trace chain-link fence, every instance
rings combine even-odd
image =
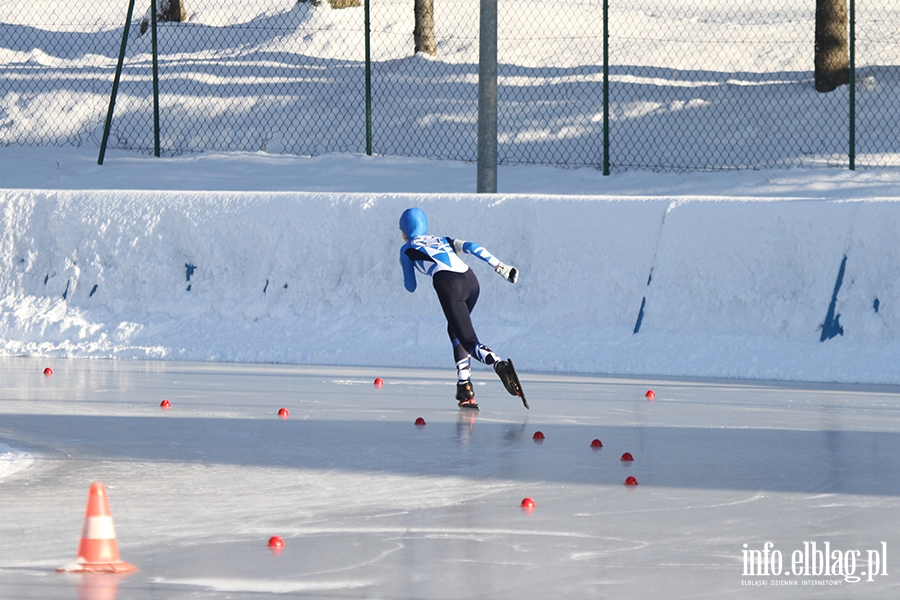
[[[612,164],[622,168],[658,166],[671,169],[743,167],[771,167],[804,165],[819,161],[834,164],[847,163],[847,87],[828,94],[818,94],[813,87],[814,2],[784,4],[778,0],[733,0],[726,3],[710,3],[681,0],[660,4],[644,1],[629,11],[610,43],[610,62],[615,84],[611,87],[612,121],[611,134],[617,142],[610,151]]]
[[[900,26],[900,4],[893,2],[880,2],[871,4],[867,2],[856,6],[856,116],[857,164],[877,166],[900,166]]]
[[[184,0],[184,22],[160,22],[158,29],[160,141],[163,154],[210,150],[268,151],[310,155],[337,152],[373,153],[475,161],[476,157],[479,0],[432,0],[408,0],[370,0],[371,129],[367,129],[365,0]],[[609,8],[609,159],[612,170],[641,169],[687,170],[848,164],[850,87],[819,94],[813,87],[815,3],[792,0],[731,0],[726,6],[711,0],[611,0]],[[543,1],[499,0],[499,157],[501,162],[599,167],[604,157],[604,6],[602,0]],[[51,0],[41,3],[0,3],[0,144],[100,144],[128,0],[69,3]],[[890,0],[867,0],[856,7],[856,166],[900,166],[900,35],[896,27],[900,11]],[[150,153],[154,144],[149,0],[134,12],[109,146]],[[162,13],[176,0],[156,0]]]

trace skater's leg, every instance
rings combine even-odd
[[[471,376],[470,359],[470,355],[461,344],[458,339],[454,337],[451,341],[453,345],[454,357],[456,364],[458,377],[458,381],[463,382],[469,380]]]
[[[471,270],[464,273],[439,272],[433,278],[433,283],[438,295],[443,311],[448,322],[448,332],[459,341],[461,347],[469,354],[484,364],[492,365],[501,359],[487,346],[480,343],[476,334],[471,320],[470,313],[478,299],[479,291],[479,284],[474,274]]]
[[[453,345],[458,377],[456,393],[456,398],[461,408],[477,408],[478,406],[474,400],[474,388],[471,381],[470,356],[450,331],[451,341]]]
[[[494,365],[501,360],[499,356],[488,347],[478,342],[476,342],[473,349],[472,356],[484,364],[490,366]]]
[[[467,354],[467,357],[457,362],[458,376],[456,391],[456,399],[461,402],[461,407],[463,402],[470,401],[474,405],[474,388],[471,379],[471,373],[469,365],[469,358]]]
[[[518,383],[514,376],[511,362],[503,361],[489,348],[480,343],[476,337],[468,341],[467,354],[475,356],[480,362],[492,366],[509,393],[513,395],[521,395]],[[476,276],[470,270],[466,275],[470,278],[469,287],[472,293],[466,299],[467,310],[470,315],[477,301],[479,294],[479,287]],[[526,407],[529,407],[522,396]],[[454,339],[454,344],[459,343]],[[471,326],[471,318],[468,321]],[[451,339],[454,336],[451,331]],[[474,391],[471,396],[474,397]]]
[[[479,341],[472,325],[470,314],[477,301],[479,290],[478,282],[472,271],[464,273],[438,272],[433,277],[433,284],[448,323],[448,333],[454,346],[454,356],[457,362],[458,377],[457,398],[460,402],[460,406],[469,405],[474,407],[474,391],[470,379],[470,357],[474,356],[478,360],[487,365],[493,366],[503,380],[503,376],[496,367],[504,364],[500,357]]]

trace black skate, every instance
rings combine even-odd
[[[496,372],[500,378],[508,392],[512,395],[520,397],[526,409],[530,408],[524,394],[518,377],[510,358],[505,361],[499,361],[494,367]]]
[[[460,408],[480,410],[478,405],[474,399],[474,390],[471,381],[468,380],[463,382],[458,382],[456,396]]]

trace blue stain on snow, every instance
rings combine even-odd
[[[847,256],[844,254],[840,267],[833,293],[829,307],[822,327],[821,342],[826,341],[844,333],[843,328],[839,323],[840,314],[835,313],[838,294],[843,282],[847,260]],[[875,308],[877,313],[878,304],[876,300]]]
[[[646,296],[642,297],[642,302],[633,332],[633,334],[637,334],[639,331],[642,323],[646,301]],[[649,286],[652,280],[652,267],[650,273],[648,277],[647,286]]]
[[[646,302],[646,297],[642,297],[642,302],[637,319],[633,332],[633,334],[637,334],[639,332],[644,314],[644,310]]]
[[[187,263],[185,263],[186,276],[186,280],[188,283],[186,290],[191,292],[191,284],[189,283],[192,276],[196,270],[197,266]]]
[[[269,280],[267,278],[263,291],[264,295],[265,294],[267,290],[269,284]],[[283,286],[283,289],[288,289],[288,285],[286,282]]]

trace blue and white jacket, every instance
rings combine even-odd
[[[440,237],[429,235],[419,235],[407,241],[401,249],[400,259],[403,271],[405,288],[410,292],[414,292],[416,288],[415,270],[431,277],[439,271],[448,271],[463,273],[469,270],[468,265],[460,258],[460,254],[470,254],[486,262],[495,269],[501,264],[499,260],[477,243],[459,240],[448,237]]]

